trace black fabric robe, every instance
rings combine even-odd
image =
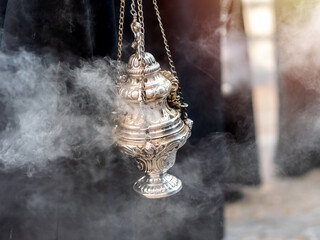
[[[5,49],[15,50],[22,47],[28,50],[39,53],[48,51],[52,51],[63,59],[70,55],[74,55],[86,58],[94,56],[114,56],[116,49],[116,32],[114,4],[114,0],[100,0],[92,1],[86,0],[82,1],[66,0],[54,0],[50,1],[32,0],[5,0],[1,2],[1,23],[4,29],[2,41],[2,47]]]

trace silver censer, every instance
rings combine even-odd
[[[160,198],[172,195],[180,191],[182,187],[181,180],[166,172],[175,164],[176,154],[177,150],[184,145],[191,134],[192,122],[183,111],[186,106],[183,102],[183,98],[179,94],[180,91],[178,79],[169,71],[162,71],[159,64],[155,59],[151,53],[144,52],[144,37],[141,31],[142,25],[134,14],[131,26],[135,39],[132,46],[136,51],[129,59],[128,63],[125,70],[125,75],[120,76],[117,83],[118,105],[115,132],[115,136],[116,142],[122,152],[129,155],[133,158],[138,169],[144,173],[144,176],[139,179],[134,183],[133,188],[136,192],[148,198]]]

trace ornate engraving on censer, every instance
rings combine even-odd
[[[179,83],[176,77],[170,71],[162,71],[159,64],[151,54],[144,51],[144,36],[142,30],[144,24],[137,20],[137,15],[133,10],[133,22],[131,26],[135,39],[132,46],[136,51],[130,58],[126,67],[126,74],[119,77],[117,84],[117,93],[122,103],[121,107],[119,103],[117,114],[117,123],[115,129],[116,142],[122,152],[134,158],[137,168],[146,174],[135,182],[133,187],[135,191],[148,198],[159,198],[169,196],[175,194],[182,188],[182,184],[180,180],[167,172],[175,163],[176,155],[177,150],[184,145],[191,133],[192,121],[188,119],[184,109],[186,105],[179,93]]]

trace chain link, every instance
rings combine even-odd
[[[125,11],[125,0],[120,0],[120,6],[119,23],[118,40],[118,47],[117,64],[117,76],[118,80],[120,79],[121,63],[122,54],[123,36],[124,17]]]
[[[130,14],[131,12],[132,17],[133,16],[137,15],[136,9],[135,0],[132,0]]]

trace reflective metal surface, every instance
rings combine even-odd
[[[167,99],[178,88],[171,73],[166,71],[161,71],[159,65],[150,53],[145,53],[145,59],[146,64],[145,71],[145,103],[141,106],[139,99],[140,83],[138,79],[141,77],[142,73],[137,54],[132,55],[127,66],[126,71],[127,75],[122,76],[118,85],[118,94],[125,101],[126,105],[123,109],[118,111],[118,119],[116,131],[117,139],[117,143],[122,151],[134,158],[138,169],[144,172],[145,176],[138,180],[134,185],[134,190],[143,195],[149,198],[157,198],[171,195],[179,191],[182,186],[181,181],[177,178],[165,172],[174,165],[177,151],[186,141],[190,134],[192,122],[189,118],[186,122],[181,120],[179,111],[169,106]]]
[[[126,74],[119,77],[117,84],[117,92],[119,99],[115,132],[115,139],[121,151],[134,158],[137,168],[146,174],[135,182],[133,187],[135,191],[148,198],[159,198],[169,196],[174,194],[181,190],[182,184],[180,180],[166,172],[175,164],[176,154],[177,150],[184,145],[191,133],[192,123],[191,119],[185,118],[182,120],[181,115],[182,111],[186,117],[186,113],[181,110],[187,107],[179,93],[179,83],[176,77],[170,71],[162,71],[152,54],[148,53],[144,51],[144,36],[142,31],[143,25],[138,20],[135,14],[131,26],[135,39],[132,46],[137,52],[131,56],[126,67]]]

